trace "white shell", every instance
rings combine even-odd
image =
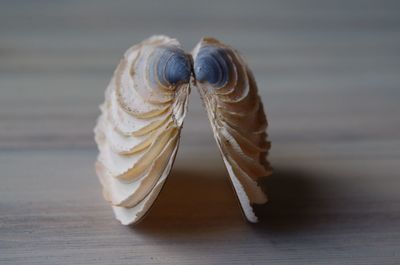
[[[116,218],[125,225],[137,222],[147,211],[154,201],[171,169],[178,147],[180,132],[187,107],[187,99],[190,91],[189,80],[191,73],[190,59],[185,54],[176,40],[165,36],[154,36],[128,49],[119,64],[105,93],[105,101],[100,107],[102,112],[95,129],[95,137],[99,150],[99,154],[96,166],[96,171],[102,184],[104,197],[112,204]],[[179,60],[187,60],[188,68],[184,74],[185,78],[179,82],[167,83],[175,77],[165,77],[164,72],[165,65],[171,63],[170,56],[179,55]],[[158,67],[161,61],[164,66]]]
[[[270,146],[266,135],[267,122],[253,75],[237,51],[212,38],[203,38],[192,53],[193,59],[186,55],[176,40],[165,36],[154,36],[128,49],[118,66],[105,93],[105,101],[100,107],[102,112],[95,129],[95,138],[99,149],[96,170],[102,184],[104,197],[111,203],[116,217],[121,223],[126,225],[138,222],[148,210],[158,195],[171,169],[178,147],[181,129],[186,112],[190,83],[196,84],[204,103],[213,131],[215,138],[246,218],[251,222],[258,222],[252,208],[252,204],[262,204],[268,200],[258,184],[259,178],[270,175],[271,169],[266,159]]]
[[[198,90],[202,98],[211,124],[215,138],[246,218],[251,222],[257,222],[257,218],[252,209],[252,204],[264,204],[267,200],[266,196],[257,183],[258,179],[271,174],[271,168],[265,158],[271,145],[266,139],[267,122],[254,78],[250,70],[237,51],[213,38],[203,38],[193,51],[194,69]]]

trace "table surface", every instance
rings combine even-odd
[[[400,48],[400,5],[398,1],[211,1],[146,1],[139,4],[132,1],[74,1],[61,2],[49,1],[1,1],[0,14],[0,264],[317,264],[400,264]],[[193,89],[176,164],[162,192],[145,220],[135,227],[123,227],[113,217],[112,211],[101,195],[101,189],[93,168],[96,152],[92,131],[105,88],[119,59],[128,47],[155,33],[162,33],[178,38],[187,50],[191,50],[203,34],[217,37],[241,51],[254,71],[270,122],[269,135],[273,145],[270,158],[276,173],[263,183],[268,192],[270,203],[256,208],[262,222],[252,226],[243,220],[197,92]]]

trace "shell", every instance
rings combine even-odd
[[[215,138],[246,218],[251,222],[258,222],[251,205],[267,202],[266,196],[257,183],[260,178],[271,174],[271,167],[266,159],[270,146],[266,135],[267,121],[252,73],[237,51],[215,39],[203,38],[193,51],[192,56],[185,54],[177,40],[164,36],[154,36],[127,50],[114,73],[105,94],[105,101],[100,107],[102,112],[95,128],[95,137],[99,150],[99,154],[96,164],[96,170],[103,188],[104,197],[111,203],[116,217],[121,223],[126,225],[138,222],[148,210],[158,195],[172,167],[178,147],[181,129],[186,113],[190,84],[195,84],[203,100],[213,131]]]
[[[209,38],[203,38],[192,53],[194,62],[194,72],[196,79],[196,84],[205,106],[213,131],[215,138],[246,218],[251,222],[257,222],[257,218],[252,208],[252,204],[264,204],[268,199],[258,184],[259,178],[271,175],[271,168],[266,159],[270,146],[266,135],[267,122],[262,103],[257,90],[257,86],[252,73],[237,51],[215,39]]]
[[[187,108],[188,95],[190,91],[189,82],[192,74],[191,57],[185,54],[177,40],[164,36],[154,36],[127,50],[114,73],[105,94],[105,101],[100,108],[102,112],[95,128],[95,138],[99,149],[99,153],[96,165],[96,171],[102,184],[104,197],[111,203],[116,217],[123,225],[131,224],[140,220],[152,204],[162,187],[170,171],[178,148],[181,129]]]

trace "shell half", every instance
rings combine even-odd
[[[258,222],[257,218],[253,211],[252,204],[262,204],[267,201],[267,197],[258,184],[258,180],[262,177],[269,176],[272,171],[270,166],[266,159],[270,146],[266,135],[267,122],[263,107],[252,72],[237,51],[213,38],[203,38],[193,51],[194,70],[196,85],[204,103],[214,135],[238,198],[246,218],[251,222]]]
[[[105,101],[100,107],[102,113],[99,118],[95,130],[95,139],[99,149],[99,153],[96,165],[96,171],[102,184],[104,197],[112,204],[116,218],[123,224],[127,225],[139,221],[149,209],[160,191],[172,167],[179,143],[180,133],[187,108],[188,96],[190,92],[189,83],[192,71],[191,58],[185,54],[177,40],[164,36],[154,36],[127,50],[114,73],[105,93]]]

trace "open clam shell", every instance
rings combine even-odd
[[[260,178],[271,174],[271,167],[266,159],[270,146],[266,135],[267,122],[254,78],[249,68],[236,50],[212,38],[203,38],[193,51],[192,56],[185,54],[177,40],[164,36],[154,36],[127,50],[116,69],[105,94],[105,101],[101,106],[101,113],[95,129],[95,138],[99,149],[96,170],[102,184],[104,197],[111,203],[116,217],[124,225],[135,223],[147,212],[159,193],[172,167],[179,143],[180,134],[187,107],[190,84],[195,84],[203,100],[214,135],[238,198],[246,218],[251,222],[256,222],[257,218],[252,209],[252,204],[261,204],[267,201],[266,196],[257,183]]]

